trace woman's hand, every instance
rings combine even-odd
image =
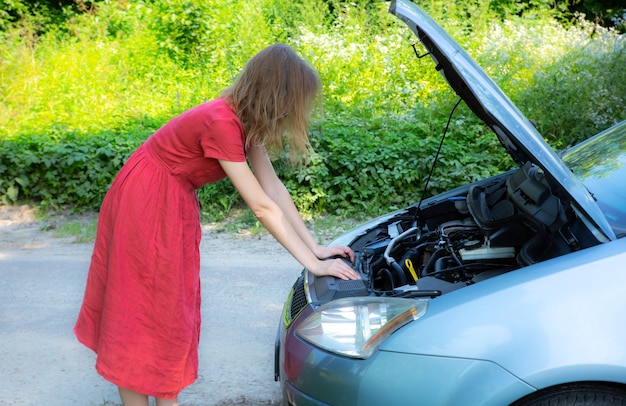
[[[323,259],[336,257],[349,258],[350,262],[354,262],[354,255],[353,251],[349,248],[344,246],[339,245],[331,246],[325,246],[319,245],[315,248],[314,253],[319,259]]]
[[[356,280],[361,279],[359,274],[355,271],[352,268],[345,260],[349,259],[350,262],[354,262],[354,252],[348,247],[339,245],[331,246],[327,246],[317,245],[314,250],[314,254],[321,260],[318,269],[310,270],[314,275],[319,276],[330,275],[345,280]]]
[[[218,161],[236,189],[257,218],[277,240],[284,247],[307,269],[317,276],[329,275],[346,280],[353,280],[360,279],[360,275],[354,271],[347,261],[354,262],[354,254],[350,248],[342,246],[335,246],[327,247],[317,244],[301,218],[286,188],[278,178],[264,149],[258,146],[250,149],[248,156],[248,160],[254,171],[244,162]]]
[[[350,266],[345,260],[338,258],[334,259],[320,260],[316,269],[308,269],[316,276],[332,276],[340,279],[347,280],[356,280],[361,279],[359,274],[355,271]]]

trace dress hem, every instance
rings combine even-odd
[[[198,377],[196,376],[186,382],[187,383],[182,384],[179,390],[171,392],[160,392],[143,388],[139,388],[138,386],[134,385],[125,384],[110,376],[102,371],[96,366],[97,372],[107,381],[121,388],[133,391],[149,397],[172,400],[177,399],[178,395],[187,387],[194,383]]]

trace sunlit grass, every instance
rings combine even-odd
[[[54,237],[61,238],[73,238],[73,242],[78,243],[88,243],[94,241],[97,228],[97,215],[83,215],[79,217],[70,216],[70,218],[62,217],[51,217],[46,221],[44,221],[44,227],[50,227],[50,222],[55,223],[54,228],[52,230]]]

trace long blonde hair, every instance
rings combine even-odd
[[[317,93],[322,86],[318,73],[303,59],[296,54],[293,49],[284,44],[274,44],[262,50],[249,60],[233,84],[222,92],[222,96],[232,107],[241,121],[246,135],[246,148],[263,145],[273,159],[284,149],[283,140],[288,145],[287,152],[291,162],[307,161],[310,144],[307,133],[310,113]]]

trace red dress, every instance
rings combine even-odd
[[[196,107],[173,119],[154,134],[132,155],[115,178],[103,202],[99,217],[97,233],[83,301],[74,330],[79,341],[97,353],[96,370],[107,380],[121,387],[151,396],[171,399],[197,378],[200,325],[200,214],[196,190],[207,183],[218,181],[226,176],[217,160],[245,162],[244,133],[239,119],[221,98]]]

